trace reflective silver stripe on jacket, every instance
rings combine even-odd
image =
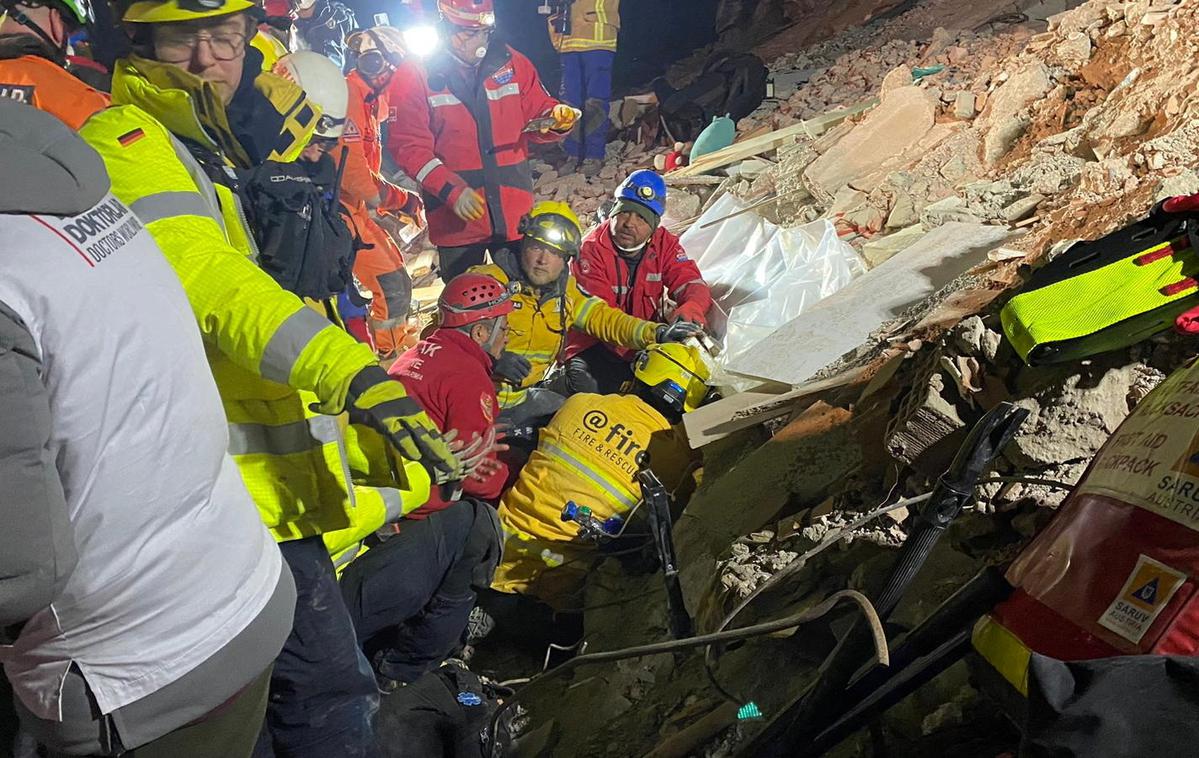
[[[429,104],[432,108],[461,105],[461,101],[454,95],[449,93],[429,95],[427,99]]]
[[[515,82],[511,82],[493,90],[489,89],[485,90],[487,99],[495,101],[510,96],[520,96],[520,90],[519,85]]]
[[[231,455],[267,454],[284,455],[305,452],[332,442],[339,442],[341,438],[340,430],[336,418],[322,415],[278,426],[248,423],[229,423],[229,451]]]
[[[403,510],[403,499],[399,490],[394,488],[384,487],[374,487],[373,490],[379,493],[385,505],[386,516],[385,523],[390,523],[401,519],[405,514]]]
[[[415,179],[419,182],[423,182],[433,170],[444,164],[439,158],[433,158],[424,165],[417,173]]]
[[[544,452],[560,460],[570,466],[609,494],[629,510],[636,505],[637,499],[613,485],[605,479],[597,472],[560,447],[551,442],[545,442],[543,446]]]
[[[302,352],[318,333],[333,325],[329,321],[307,307],[302,307],[286,319],[278,328],[268,342],[260,362],[260,373],[264,378],[283,384],[287,384],[294,366]]]
[[[169,139],[176,156],[187,171],[195,185],[197,191],[209,208],[208,212],[204,214],[215,219],[224,233],[228,235],[218,196],[213,182],[192,155],[174,135],[168,133]]]
[[[221,225],[222,221],[219,212],[214,213],[213,209],[199,193],[190,191],[167,191],[144,196],[133,202],[130,207],[136,216],[146,225],[163,219],[181,216],[200,216],[212,219]]]
[[[335,571],[339,570],[350,564],[361,552],[363,543],[359,540],[337,556],[333,558],[333,562]]]
[[[610,289],[616,294],[625,294],[629,291],[629,287],[622,285],[615,285]]]
[[[646,275],[646,282],[660,282],[662,279],[662,273],[651,273]]]

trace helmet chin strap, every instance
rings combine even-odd
[[[503,332],[498,327],[498,318],[492,320],[491,333],[487,341],[480,346],[488,355],[493,355],[493,350],[496,346],[497,340]]]
[[[10,18],[33,32],[45,42],[50,49],[55,51],[60,59],[56,62],[61,63],[66,61],[67,45],[65,41],[61,43],[57,42],[43,29],[23,12],[14,4],[3,3],[4,13],[0,18],[0,22],[5,18]]]
[[[644,250],[648,242],[644,243],[632,248],[625,248],[613,240],[613,244],[619,252],[626,256],[632,256],[641,252]]]

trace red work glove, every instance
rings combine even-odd
[[[706,326],[706,311],[701,309],[697,304],[689,302],[685,302],[678,305],[674,311],[672,317],[672,321],[686,321],[698,324],[702,326]]]

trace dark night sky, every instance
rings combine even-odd
[[[662,74],[670,63],[712,41],[716,0],[621,0],[622,27],[615,74],[617,90],[645,84],[653,77]],[[555,91],[559,77],[556,57],[550,43],[544,17],[537,14],[538,0],[495,0],[499,29],[512,45],[533,59],[551,91]],[[373,13],[388,12],[393,25],[400,25],[399,0],[344,0],[358,12],[360,25],[370,25]],[[424,0],[428,8],[435,8],[435,0]]]

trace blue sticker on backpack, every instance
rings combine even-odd
[[[471,692],[463,691],[457,694],[457,702],[464,706],[478,706],[484,703],[480,695]]]

